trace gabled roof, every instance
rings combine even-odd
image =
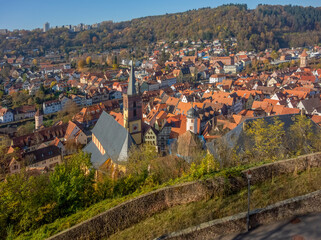
[[[305,48],[300,56],[301,57],[307,57],[308,55],[306,52]]]
[[[315,115],[312,116],[312,122],[313,120],[316,124],[320,125],[321,123],[321,116]]]
[[[175,106],[179,103],[179,99],[174,97],[170,97],[166,100],[166,104],[169,105]]]
[[[144,138],[146,134],[150,131],[151,131],[157,136],[159,133],[159,131],[153,127],[149,125],[148,126],[144,133]]]
[[[111,159],[114,163],[118,164],[122,164],[127,161],[130,149],[135,143],[133,139],[126,129],[122,126],[110,115],[104,111],[103,111],[97,123],[92,131],[92,133],[97,139],[106,152],[103,156],[93,141],[90,142],[84,149],[85,152],[91,153],[91,161],[94,168],[98,169],[106,160]]]
[[[79,129],[79,131],[77,131],[78,133],[81,129],[82,128],[75,123],[75,122],[70,121],[69,120],[68,125],[65,136],[63,137],[67,140],[71,138],[71,139],[75,137],[70,135],[72,134],[72,133],[77,126]],[[76,131],[74,134],[75,135],[76,135]]]
[[[67,124],[61,124],[63,125],[58,125],[47,128],[45,128],[37,132],[30,134],[14,138],[13,137],[12,144],[12,145],[15,149],[16,147],[21,149],[35,145],[37,145],[41,143],[51,141],[55,139],[56,137],[60,138],[64,137],[67,128]]]
[[[119,113],[113,111],[112,111],[111,110],[110,115],[113,116],[116,121],[122,126],[124,125],[124,120],[123,115],[120,111]]]
[[[178,138],[178,142],[177,153],[182,156],[184,157],[188,157],[193,155],[196,149],[200,147],[200,142],[196,134],[195,134],[190,131],[186,131],[185,133],[181,134]]]
[[[305,109],[308,113],[312,113],[314,109],[319,108],[321,107],[321,99],[318,97],[314,97],[309,99],[303,100],[301,100],[301,104],[303,105]]]
[[[43,161],[61,155],[61,151],[60,150],[57,146],[53,145],[52,145],[47,146],[47,147],[35,150],[36,151],[29,152],[24,155],[24,158],[27,158],[30,162],[27,163],[27,165],[29,165]],[[29,157],[27,157],[28,155]]]

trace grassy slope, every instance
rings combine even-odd
[[[60,218],[56,220],[52,223],[44,225],[34,231],[30,231],[22,234],[14,238],[15,239],[23,240],[28,239],[45,239],[73,226],[86,220],[110,209],[128,200],[132,199],[141,195],[164,187],[192,181],[194,180],[191,176],[187,175],[177,179],[169,181],[161,185],[150,187],[148,186],[142,189],[137,190],[135,193],[120,198],[108,199],[104,200],[93,205],[86,209],[79,210],[76,213],[66,217]],[[261,162],[249,165],[245,165],[238,167],[226,169],[215,173],[203,178],[207,178],[217,176],[225,176],[227,172],[232,172],[235,174],[240,175],[241,171],[248,168],[253,166],[262,165],[267,162]]]
[[[152,187],[148,187],[141,189],[134,193],[124,197],[112,199],[107,199],[93,205],[86,209],[77,211],[78,212],[69,216],[58,219],[52,223],[44,225],[34,231],[30,231],[22,234],[14,238],[19,240],[32,239],[45,239],[73,226],[84,221],[101,213],[126,201],[160,188],[186,182],[193,181],[192,177],[188,175],[168,182],[162,185]],[[258,166],[268,163],[266,162],[259,162],[237,167],[225,169],[202,178],[209,178],[217,176],[221,176],[225,177],[229,175],[234,175],[239,176],[242,170],[250,168],[251,167]],[[180,206],[173,208],[173,210],[183,208],[187,206]],[[176,212],[172,214],[177,214],[178,217],[180,213]],[[163,231],[158,231],[154,233],[161,233]],[[202,222],[207,221],[207,218],[203,221],[199,221]],[[149,222],[149,219],[145,221]],[[195,223],[191,223],[192,226]],[[180,227],[176,228],[180,230]],[[157,218],[158,215],[154,216]],[[126,233],[126,230],[123,232]]]
[[[113,240],[122,239],[151,239],[162,235],[163,234],[179,230],[208,221],[246,211],[247,207],[247,189],[244,189],[238,193],[227,197],[218,197],[205,201],[197,202],[174,207],[163,212],[155,215],[123,231],[117,233],[108,238]],[[321,178],[319,177],[321,173],[321,168],[315,168],[301,173],[297,175],[292,174],[274,178],[274,179],[252,187],[251,209],[262,208],[274,203],[280,201],[296,196],[305,194],[317,190],[321,189]]]
[[[95,204],[84,210],[79,210],[78,212],[67,217],[57,219],[57,220],[52,223],[44,225],[34,231],[27,232],[23,234],[14,239],[26,240],[27,239],[45,239],[73,226],[84,221],[118,205],[141,194],[134,193],[125,197],[113,199],[107,199]]]

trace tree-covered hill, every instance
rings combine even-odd
[[[150,44],[160,40],[196,40],[200,39],[204,40],[223,39],[231,37],[236,37],[238,41],[238,48],[244,50],[262,50],[268,48],[291,47],[311,45],[321,42],[321,8],[293,6],[289,5],[284,6],[278,5],[260,5],[255,9],[248,9],[246,4],[239,5],[225,5],[215,8],[205,8],[179,13],[140,18],[129,21],[114,23],[110,21],[103,22],[98,29],[94,29],[75,33],[65,29],[52,29],[45,33],[40,30],[14,32],[10,32],[9,35],[18,37],[18,39],[7,39],[5,35],[0,36],[0,49],[20,50],[37,48],[41,51],[48,49],[59,49],[67,52],[73,49],[83,47],[94,50],[102,51],[107,49],[125,47],[145,47]]]

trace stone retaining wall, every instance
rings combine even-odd
[[[260,225],[274,223],[281,220],[294,218],[296,216],[312,213],[321,212],[321,190],[305,195],[285,200],[269,206],[263,209],[256,209],[250,213],[250,226],[254,228]],[[209,240],[224,235],[241,232],[246,230],[246,225],[247,213],[245,212],[236,215],[215,220],[192,227],[178,232],[172,233],[166,236],[159,237],[158,239],[167,240]]]
[[[199,201],[208,198],[210,198],[213,192],[218,193],[223,189],[224,181],[215,181],[211,181],[195,182],[164,188],[123,203],[107,211],[79,224],[56,235],[50,238],[51,240],[70,239],[99,239],[106,238],[114,233],[125,229],[141,221],[154,214],[162,211],[176,205]]]
[[[296,172],[304,171],[310,168],[317,167],[321,167],[321,153],[316,153],[300,156],[299,157],[275,162],[256,167],[250,169],[252,173],[251,183],[255,184],[260,183],[275,176],[278,176],[284,174]],[[243,171],[244,177],[247,171],[248,170]]]
[[[193,182],[164,188],[141,196],[121,204],[113,208],[90,219],[72,227],[50,238],[50,240],[73,239],[97,239],[106,238],[117,232],[125,229],[147,218],[152,215],[165,210],[173,206],[204,200],[223,193],[226,185],[224,179],[220,178],[210,179],[211,180]],[[273,176],[305,170],[310,167],[321,167],[321,153],[317,153],[298,157],[299,158],[285,160],[257,167],[251,169],[252,175],[252,183],[256,184],[272,178]],[[236,191],[241,189],[246,186],[245,170],[242,177],[235,179],[231,179],[229,185],[229,190]],[[225,228],[224,224],[220,227]]]

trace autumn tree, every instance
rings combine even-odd
[[[304,115],[296,115],[295,118],[294,123],[291,125],[290,130],[290,136],[288,140],[290,147],[294,151],[295,155],[300,155],[310,153],[314,151],[319,149],[318,143],[320,138],[320,133],[319,129],[315,128],[313,122]]]
[[[131,174],[138,174],[142,172],[143,171],[148,169],[148,166],[153,159],[157,158],[158,155],[155,149],[155,146],[154,146],[146,144],[139,147],[137,147],[133,146],[130,150],[130,152],[128,162],[126,168],[127,168],[127,172]]]
[[[106,58],[106,62],[108,66],[112,66],[113,62],[113,56],[110,54],[108,54]]]
[[[83,69],[85,67],[86,61],[82,59],[78,61],[78,68]]]
[[[118,67],[118,58],[115,54],[115,56],[113,56],[113,62],[112,63],[113,69],[117,69]]]
[[[52,81],[50,85],[50,89],[56,85],[57,85],[57,81]]]
[[[63,121],[63,122],[67,122],[73,118],[75,114],[77,114],[78,113],[80,109],[78,105],[70,99],[69,99],[65,104],[63,109],[62,110],[58,112],[57,118]]]
[[[38,64],[38,62],[36,58],[35,57],[32,61],[32,64],[35,66],[39,65]]]
[[[283,148],[284,134],[285,136],[284,123],[279,118],[275,117],[272,123],[269,123],[265,120],[263,118],[254,120],[247,124],[246,129],[246,134],[250,139],[248,140],[254,144],[250,145],[248,150],[252,151],[255,156],[262,160],[267,159],[271,159],[273,160],[279,158],[283,158],[285,152]]]
[[[92,59],[89,55],[86,59],[86,63],[90,68],[92,64]]]
[[[95,45],[96,44],[98,40],[96,36],[94,36],[92,37],[92,41]]]

